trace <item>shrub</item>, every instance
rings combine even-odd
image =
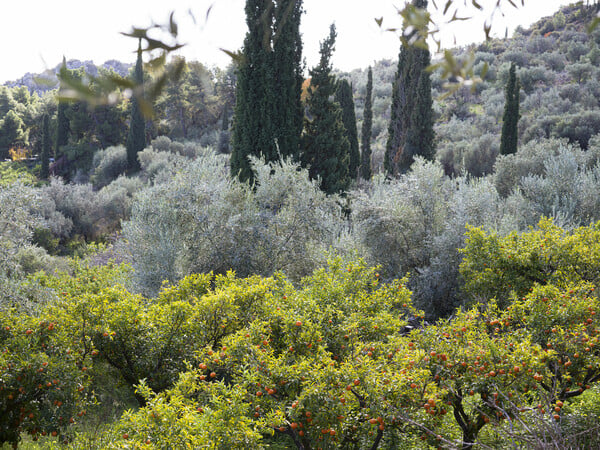
[[[52,178],[49,186],[42,188],[42,194],[45,198],[46,207],[43,215],[51,218],[58,236],[64,236],[70,230],[69,238],[76,234],[82,236],[87,240],[94,240],[111,233],[119,228],[121,220],[128,218],[131,209],[133,194],[143,187],[143,183],[140,179],[121,176],[98,191],[94,191],[92,184],[65,184],[60,178]],[[68,226],[72,224],[72,228]]]
[[[191,272],[208,272],[225,273],[232,268],[240,277],[252,274],[270,275],[277,270],[284,270],[288,276],[297,279],[307,274],[323,260],[319,255],[335,241],[343,226],[341,211],[335,197],[326,197],[309,178],[306,171],[289,162],[268,165],[255,161],[256,184],[254,188],[230,179],[222,156],[208,153],[180,170],[171,181],[159,184],[140,192],[133,206],[131,220],[123,225],[124,236],[129,243],[136,271],[135,278],[140,290],[148,295],[154,295],[164,280],[175,282]]]
[[[536,175],[540,176],[544,174],[544,163],[550,157],[557,154],[562,147],[575,154],[578,159],[587,160],[586,156],[578,149],[568,145],[565,140],[553,139],[543,139],[538,141],[531,141],[520,148],[516,154],[510,155],[502,155],[497,158],[494,168],[495,172],[494,182],[497,189],[501,196],[506,197],[515,189],[520,186],[520,182],[523,177]]]
[[[27,246],[21,249],[20,249],[16,256],[16,260],[24,274],[32,274],[38,271],[44,271],[48,273],[53,273],[57,271],[65,271],[68,267],[67,263],[59,258],[51,256],[47,253],[45,249],[35,246]]]
[[[494,298],[508,300],[513,292],[517,298],[523,297],[536,285],[545,285],[550,284],[565,289],[571,284],[587,282],[597,285],[600,281],[599,239],[600,235],[600,224],[578,228],[569,233],[547,219],[542,219],[538,225],[538,229],[520,234],[513,232],[503,237],[493,232],[489,233],[477,228],[469,228],[465,249],[461,251],[465,256],[460,265],[460,271],[465,280],[465,293],[475,300]]]
[[[125,147],[121,145],[119,146],[109,147],[103,150],[100,150],[95,153],[93,158],[91,182],[97,188],[101,188],[109,184],[113,181],[120,175],[125,173],[127,169],[127,155]]]
[[[492,173],[494,164],[499,151],[499,145],[497,137],[492,134],[487,133],[479,137],[467,140],[461,140],[457,142],[451,142],[439,147],[437,153],[437,158],[444,168],[445,173],[450,176],[457,176],[466,173],[476,177],[480,177]]]
[[[15,446],[20,442],[22,432],[30,433],[35,441],[41,435],[64,436],[68,428],[84,414],[87,397],[85,387],[89,384],[85,358],[71,353],[69,349],[69,337],[61,329],[62,323],[37,317],[0,311],[0,345],[3,350],[0,354],[0,444],[8,442]]]

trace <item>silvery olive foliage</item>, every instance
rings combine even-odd
[[[165,279],[173,283],[189,273],[214,271],[221,273],[233,268],[240,276],[257,273],[267,275],[280,270],[295,280],[322,264],[328,251],[365,257],[369,264],[380,265],[382,274],[387,279],[402,277],[408,272],[416,303],[432,318],[448,315],[461,304],[461,280],[458,271],[467,223],[503,234],[536,225],[542,215],[551,216],[564,225],[584,224],[600,218],[599,175],[595,146],[586,152],[556,140],[529,143],[515,155],[498,158],[497,174],[479,178],[466,174],[449,178],[440,162],[417,161],[408,173],[395,180],[378,176],[348,194],[346,199],[325,196],[314,182],[308,180],[306,172],[290,162],[271,164],[253,160],[257,184],[250,186],[229,179],[226,156],[208,152],[178,169],[178,173],[169,181],[157,183],[142,190],[136,196],[130,221],[124,224],[124,237],[133,262],[138,290],[153,296]]]
[[[231,179],[226,157],[208,152],[181,169],[170,181],[156,184],[143,190],[137,195],[130,220],[123,224],[123,235],[127,242],[135,271],[134,278],[140,291],[153,296],[164,281],[174,282],[191,273],[212,271],[220,274],[232,269],[240,276],[257,273],[267,275],[281,269],[294,280],[306,275],[325,261],[325,250],[332,246],[345,227],[340,200],[334,196],[328,197],[319,188],[317,183],[308,179],[308,172],[289,160],[270,165],[258,160],[252,160],[256,176],[255,185],[251,186]]]
[[[10,185],[6,186],[0,185],[0,265],[4,266],[9,263],[18,250],[29,243],[33,234],[34,229],[44,225],[44,220],[34,212],[39,210],[41,197],[39,191],[32,187],[18,181]]]
[[[505,202],[501,199],[489,178],[470,178],[465,176],[452,179],[445,176],[440,163],[417,160],[409,173],[395,180],[377,178],[367,190],[352,192],[352,236],[358,252],[364,252],[369,264],[381,264],[387,278],[397,278],[409,273],[409,286],[413,289],[416,304],[425,310],[429,317],[437,317],[450,314],[460,302],[460,279],[458,271],[461,256],[458,250],[464,245],[465,226],[470,224],[500,231],[508,231],[519,225],[509,213]]]
[[[167,136],[160,136],[152,141],[150,146],[138,153],[138,157],[141,168],[141,177],[145,180],[149,181],[155,184],[170,181],[174,174],[189,164],[190,160],[212,151],[193,142],[182,143],[171,141]]]
[[[18,181],[10,185],[0,186],[0,308],[33,308],[37,303],[47,300],[52,295],[49,291],[42,288],[36,283],[23,279],[22,257],[24,252],[31,248],[31,239],[36,228],[46,227],[46,222],[42,216],[36,212],[40,210],[41,196],[39,190]]]
[[[134,193],[140,189],[145,184],[138,178],[128,178],[124,176],[119,177],[96,192],[92,184],[68,184],[59,178],[52,178],[49,184],[41,189],[43,210],[44,215],[52,225],[52,230],[58,237],[68,237],[79,234],[87,239],[95,239],[118,229],[121,220],[128,217],[131,207]]]
[[[112,146],[96,152],[93,157],[91,181],[96,188],[100,188],[108,185],[127,170],[127,156],[125,147],[121,145],[117,146]]]
[[[516,154],[499,156],[494,167],[495,172],[494,181],[498,192],[504,197],[508,196],[514,189],[521,186],[521,180],[528,176],[539,176],[546,177],[548,161],[562,153],[562,160],[565,164],[567,159],[572,159],[574,164],[582,170],[592,168],[600,161],[600,138],[596,136],[590,140],[588,151],[583,151],[575,144],[568,144],[567,139],[543,139],[531,141],[520,147]]]
[[[565,227],[571,227],[588,224],[600,218],[600,165],[597,160],[593,166],[589,165],[590,159],[595,157],[587,152],[565,146],[558,149],[557,155],[549,154],[544,160],[542,174],[530,174],[521,178],[518,189],[523,201],[521,205],[522,215],[536,217],[543,216],[555,218],[557,223]]]

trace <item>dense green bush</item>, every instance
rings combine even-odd
[[[70,350],[70,336],[65,333],[61,323],[52,318],[31,316],[24,314],[16,314],[0,310],[0,391],[0,444],[7,442],[17,445],[23,433],[32,434],[34,441],[41,435],[59,436],[64,438],[68,428],[85,414],[88,399],[85,388],[89,383],[85,357]]]
[[[182,374],[171,389],[154,393],[143,380],[138,384],[138,394],[147,400],[144,408],[128,412],[103,436],[115,448],[159,448],[175,443],[223,448],[319,447],[361,449],[377,445],[382,448],[463,447],[476,443],[496,447],[508,438],[517,445],[542,448],[567,442],[583,442],[592,447],[598,442],[582,413],[593,410],[594,386],[600,377],[597,350],[600,333],[594,317],[600,306],[592,284],[575,280],[559,270],[548,284],[515,285],[515,290],[496,293],[507,307],[501,310],[489,296],[497,284],[496,279],[482,279],[476,271],[464,274],[467,280],[476,280],[487,305],[456,312],[452,319],[411,331],[421,313],[413,308],[404,280],[381,284],[377,269],[365,267],[361,261],[347,262],[337,259],[296,286],[283,277],[246,279],[222,278],[214,292],[209,290],[198,301],[215,304],[215,293],[230,299],[249,291],[253,313],[246,307],[213,317],[237,323],[196,354],[197,362]],[[474,245],[466,249],[466,259],[479,259],[484,270],[503,262],[492,246]],[[572,237],[571,244],[584,247],[596,230],[591,227]],[[184,284],[167,289],[169,300],[191,291]],[[527,267],[515,268],[514,274],[527,275]],[[597,262],[589,259],[584,265],[597,270]],[[552,233],[565,233],[555,226]]]

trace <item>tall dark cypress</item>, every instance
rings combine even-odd
[[[369,66],[368,73],[368,78],[366,95],[363,116],[363,120],[361,132],[361,148],[362,146],[361,158],[360,175],[363,179],[368,180],[372,177],[371,166],[371,149],[372,127],[372,119],[373,115],[372,106],[372,91],[373,87],[372,68]]]
[[[389,174],[394,176],[407,171],[417,155],[432,159],[435,153],[434,143],[433,118],[430,74],[425,70],[430,64],[430,53],[428,49],[415,45],[402,45],[400,52],[397,73],[393,86],[391,115],[384,161],[384,167]],[[427,0],[413,0],[413,4],[416,8],[427,9]]]
[[[246,20],[249,30],[245,37],[241,60],[238,70],[232,138],[231,173],[244,181],[253,177],[248,155],[262,155],[268,161],[275,161],[281,156],[298,155],[298,145],[302,127],[303,112],[300,100],[302,77],[301,52],[302,46],[299,28],[302,6],[302,0],[246,0]]]
[[[319,64],[309,72],[311,79],[311,84],[308,90],[307,106],[308,110],[302,137],[302,149],[301,160],[303,165],[309,168],[309,174],[312,179],[321,178],[321,190],[329,194],[344,191],[348,186],[350,181],[349,166],[349,155],[350,147],[342,120],[342,113],[339,104],[333,100],[335,92],[335,79],[331,74],[332,68],[330,62],[337,34],[333,24],[329,36],[321,44]]]
[[[229,133],[229,105],[225,104],[222,112],[222,116],[221,131],[219,137],[217,148],[219,153],[229,153],[230,134]]]
[[[505,91],[505,107],[503,117],[503,122],[501,138],[500,154],[509,154],[516,153],[518,142],[518,122],[520,118],[519,107],[519,97],[520,83],[516,74],[516,68],[513,62],[509,72],[509,77]]]
[[[272,37],[273,5],[271,0],[247,0],[245,10],[248,29],[244,42],[240,64],[238,71],[236,90],[236,103],[233,127],[231,163],[231,170],[232,176],[238,176],[241,181],[251,180],[253,175],[248,156],[262,154],[270,161],[276,153],[276,148],[274,139],[273,108],[273,72],[270,68],[272,61],[272,52],[271,45]]]
[[[273,41],[273,50],[274,54],[273,67],[275,82],[273,86],[275,103],[274,107],[275,137],[281,156],[291,156],[298,159],[300,137],[303,126],[304,111],[301,100],[302,84],[304,80],[302,58],[302,41],[300,31],[301,16],[303,12],[301,0],[280,0],[276,2]]]
[[[128,172],[133,173],[139,171],[140,167],[139,162],[137,157],[138,153],[144,149],[146,145],[145,130],[145,121],[139,105],[139,99],[143,94],[143,68],[141,44],[141,39],[138,47],[136,64],[133,75],[134,81],[140,91],[132,97],[131,104],[131,112],[129,130],[126,142]]]
[[[346,136],[350,144],[349,163],[349,172],[351,179],[356,179],[358,175],[358,169],[360,165],[360,155],[358,143],[358,134],[352,88],[349,82],[345,79],[339,81],[336,92],[335,99],[340,105],[342,112],[342,121],[346,130]]]
[[[49,176],[49,160],[51,152],[51,139],[49,127],[49,118],[47,113],[44,113],[42,120],[42,140],[41,163],[41,167],[40,178],[46,180]]]
[[[55,157],[57,160],[61,155],[61,147],[68,144],[70,132],[70,122],[67,116],[68,103],[59,99],[57,111],[57,130],[56,134]],[[61,75],[66,75],[67,71],[66,59],[64,56],[60,72]],[[59,88],[59,98],[61,94],[62,84]]]

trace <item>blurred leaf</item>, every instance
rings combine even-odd
[[[211,12],[212,8],[213,8],[214,4],[212,4],[208,7],[205,17],[205,21],[207,21]]]
[[[138,101],[138,105],[142,114],[146,119],[150,119],[154,117],[154,110],[151,102],[143,98],[139,98]]]
[[[588,34],[595,30],[600,23],[600,12],[590,23],[587,27]]]
[[[220,48],[221,52],[222,51],[232,58],[233,62],[237,64],[238,66],[244,64],[245,60],[243,53],[239,50],[234,52],[226,49]]]
[[[486,76],[489,69],[489,66],[487,62],[485,62],[483,67],[481,71],[481,76],[482,80]]]
[[[453,0],[448,0],[445,5],[443,12],[443,15],[445,15],[452,4],[453,2]]]
[[[107,79],[115,85],[122,88],[128,88],[132,89],[135,87],[135,83],[131,80],[127,78],[122,77],[117,74],[111,74],[113,73],[106,75]]]
[[[124,35],[125,36],[134,38],[139,39],[145,39],[147,35],[148,29],[140,28],[136,28],[134,27],[130,33],[121,32],[120,34]]]
[[[487,22],[485,23],[484,24],[484,30],[486,38],[486,40],[489,40],[490,38],[491,28],[491,24],[488,24]]]
[[[34,77],[34,82],[37,84],[43,86],[52,87],[57,83],[53,80],[48,78],[42,77]]]
[[[169,20],[169,31],[172,36],[175,37],[178,35],[178,26],[173,17],[174,17],[174,11],[170,13]]]
[[[453,16],[450,20],[451,22],[456,21],[463,21],[471,19],[471,17],[458,17],[458,10],[456,10],[453,15]]]

